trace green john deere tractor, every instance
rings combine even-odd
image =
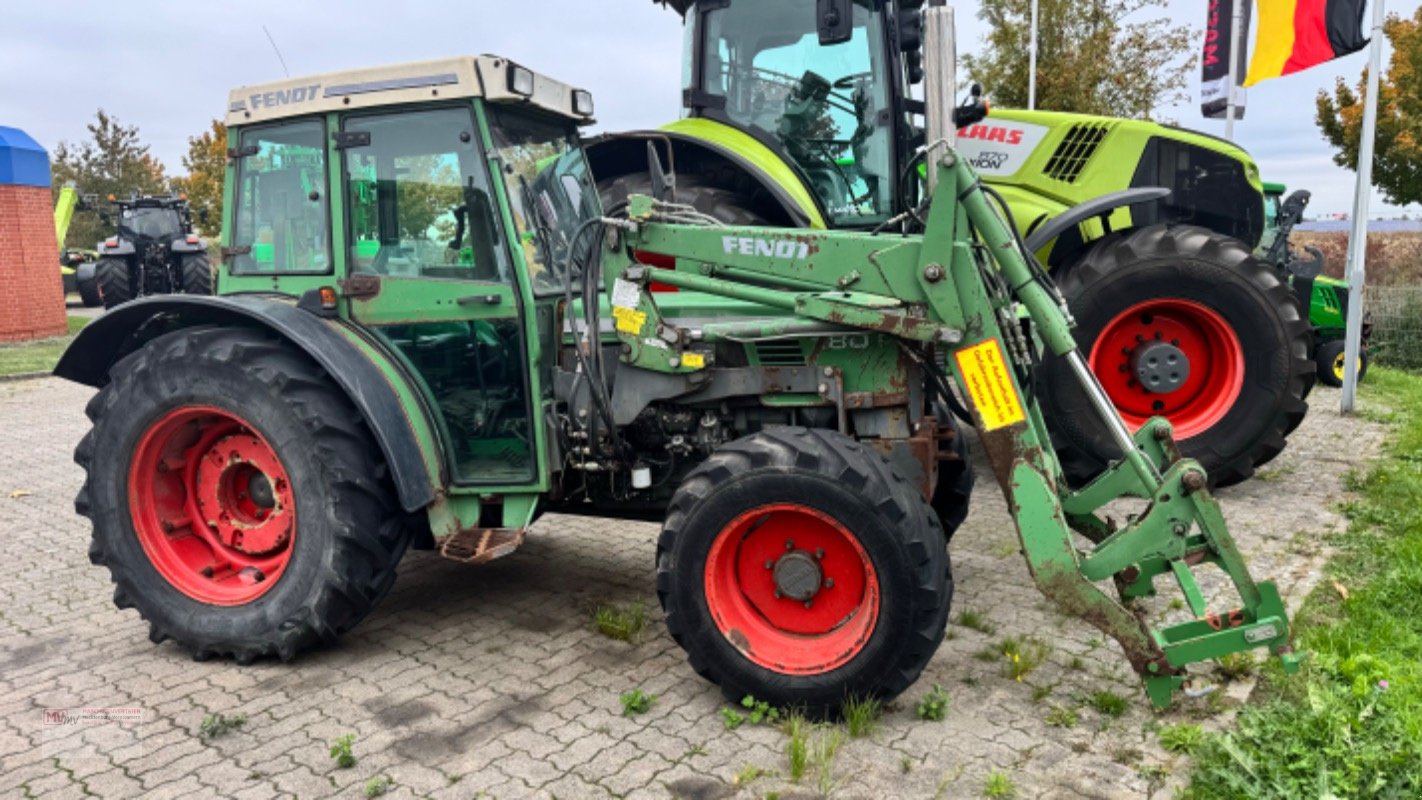
[[[1287,189],[1284,184],[1267,182],[1263,184],[1266,200],[1266,228],[1257,253],[1262,259],[1273,264],[1287,276],[1300,302],[1307,307],[1314,334],[1314,357],[1319,381],[1334,388],[1342,385],[1345,363],[1346,310],[1349,299],[1349,287],[1345,281],[1323,275],[1324,255],[1317,247],[1307,246],[1303,248],[1307,257],[1301,256],[1289,241],[1292,229],[1300,222],[1311,198],[1309,191],[1299,190],[1285,197]],[[1359,381],[1366,375],[1370,360],[1367,347],[1373,327],[1370,315],[1365,311],[1358,367]]]
[[[1306,412],[1305,396],[1314,378],[1309,326],[1288,285],[1272,267],[1252,255],[1264,229],[1264,206],[1257,167],[1244,151],[1213,137],[1143,121],[996,110],[985,120],[976,101],[959,114],[958,148],[1006,205],[1020,233],[1051,270],[1078,321],[1077,334],[1094,372],[1133,429],[1157,414],[1172,420],[1186,454],[1201,460],[1218,484],[1237,483],[1280,452]],[[658,129],[610,136],[589,145],[589,157],[607,208],[617,209],[631,192],[647,191],[649,144],[673,173],[677,200],[728,223],[888,232],[921,231],[925,102],[913,98],[925,52],[922,31],[923,0],[658,0],[685,16],[684,118]],[[1036,386],[1069,477],[1087,480],[1121,455],[1107,429],[1093,416],[1068,367],[1047,353]]]
[[[91,560],[110,569],[118,606],[137,608],[156,643],[170,638],[195,657],[288,658],[352,629],[389,590],[406,547],[427,547],[468,565],[514,554],[542,512],[660,520],[655,583],[669,630],[698,672],[733,696],[832,714],[847,696],[893,697],[916,680],[944,637],[953,585],[947,542],[965,515],[972,476],[960,457],[960,424],[974,424],[1015,521],[1034,581],[1051,602],[1117,640],[1157,705],[1185,684],[1189,664],[1264,647],[1293,668],[1289,623],[1275,585],[1252,580],[1197,461],[1182,457],[1164,418],[1127,431],[1076,345],[1064,299],[952,148],[936,147],[925,161],[932,185],[921,234],[730,227],[673,199],[655,164],[647,194],[631,193],[616,216],[603,212],[577,132],[592,116],[592,96],[495,56],[482,56],[344,72],[234,90],[228,102],[230,158],[219,296],[163,295],[128,302],[89,325],[64,356],[55,373],[98,389],[76,458],[87,474],[75,508],[93,523]],[[1126,457],[1081,488],[1067,482],[1031,387],[1044,350],[1069,370]],[[1169,582],[1181,589],[1190,617],[1156,629],[1129,606]],[[1225,606],[1209,604],[1192,571],[1214,564],[1234,584]],[[930,85],[952,86],[952,61],[931,64]],[[950,131],[952,108],[928,109],[931,128]],[[951,37],[950,18],[941,9],[927,16],[940,38]]]

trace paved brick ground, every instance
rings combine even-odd
[[[784,734],[768,727],[722,728],[719,693],[689,670],[654,609],[640,644],[608,641],[591,630],[591,609],[598,603],[644,603],[653,610],[654,525],[552,517],[541,521],[519,554],[484,568],[465,568],[419,552],[407,558],[393,593],[367,621],[335,647],[307,654],[293,664],[193,663],[171,645],[152,646],[136,613],[114,610],[107,572],[86,562],[88,527],[71,509],[81,476],[69,456],[83,429],[87,390],[51,379],[0,385],[0,738],[0,797],[359,796],[369,777],[388,774],[394,797],[507,798],[817,796],[826,785],[834,796],[888,798],[979,797],[990,772],[1002,771],[1025,797],[1168,797],[1182,764],[1157,747],[1154,726],[1193,718],[1223,725],[1246,683],[1166,715],[1154,716],[1113,644],[1101,644],[1090,627],[1052,612],[1031,586],[1000,497],[987,482],[953,548],[958,586],[956,609],[982,612],[996,629],[990,634],[955,625],[925,674],[867,739],[846,740],[822,782],[814,770],[797,784],[788,781]],[[1336,393],[1319,389],[1313,412],[1288,451],[1257,480],[1224,493],[1228,518],[1257,573],[1278,576],[1294,606],[1314,583],[1325,552],[1317,534],[1337,527],[1342,475],[1377,451],[1378,427],[1336,416]],[[1046,662],[1019,683],[1004,677],[1001,665],[975,656],[1007,636],[1036,636],[1047,644]],[[135,707],[140,720],[45,726],[43,708]],[[943,723],[918,722],[911,707],[935,682],[950,692],[953,707]],[[210,712],[245,713],[246,726],[207,744],[195,732]],[[659,696],[652,711],[633,719],[621,717],[618,694],[636,686]],[[327,743],[345,733],[355,734],[356,768],[333,770]],[[1130,700],[1123,716],[1104,716],[1085,701],[1097,690],[1111,690]],[[750,766],[772,773],[747,783],[736,776]]]

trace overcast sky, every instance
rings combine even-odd
[[[187,137],[203,131],[210,119],[221,114],[230,87],[282,78],[284,71],[261,26],[269,28],[293,76],[388,63],[461,54],[497,53],[595,93],[601,130],[653,127],[679,114],[682,25],[679,17],[647,0],[340,0],[245,0],[239,3],[156,0],[43,2],[0,0],[0,124],[23,128],[50,150],[61,140],[79,140],[98,106],[136,126],[171,173],[180,173]],[[1291,77],[1265,83],[1250,92],[1248,118],[1237,127],[1237,139],[1257,158],[1266,177],[1314,191],[1313,213],[1343,213],[1351,208],[1354,175],[1335,166],[1313,120],[1314,95],[1343,75],[1355,82],[1367,58],[1363,52]],[[975,17],[977,0],[956,1],[960,52],[978,50],[985,30]],[[1202,120],[1197,97],[1189,105],[1162,112],[1187,126],[1222,135],[1224,122]],[[1168,0],[1168,13],[1203,34],[1205,0]],[[1389,9],[1410,16],[1422,0],[1392,0]],[[1192,92],[1198,96],[1198,74],[1192,78]],[[1391,211],[1378,200],[1374,212]]]

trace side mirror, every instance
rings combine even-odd
[[[853,34],[853,0],[817,0],[817,23],[820,46],[841,44],[851,41]]]

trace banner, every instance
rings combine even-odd
[[[1245,85],[1252,86],[1260,81],[1292,74],[1363,49],[1370,42],[1362,29],[1365,6],[1363,0],[1260,0],[1261,23],[1254,47],[1255,52]]]
[[[1239,40],[1239,52],[1234,54],[1237,67],[1237,80],[1242,80],[1248,68],[1247,39],[1251,18],[1252,0],[1208,0],[1207,23],[1201,62],[1202,66],[1201,100],[1203,117],[1210,119],[1225,119],[1228,104],[1230,60],[1233,42],[1233,18],[1235,3],[1242,3],[1242,30]],[[1244,118],[1245,90],[1235,89],[1235,120]]]

